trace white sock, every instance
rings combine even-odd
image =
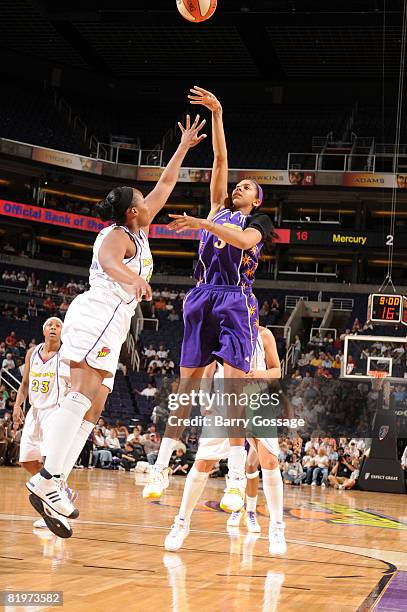
[[[256,512],[257,504],[257,496],[253,497],[248,497],[250,496],[246,495],[246,511],[249,512]]]
[[[209,474],[205,472],[199,472],[194,464],[187,476],[185,483],[179,514],[180,519],[189,520],[204,490]]]
[[[89,421],[83,420],[79,429],[66,456],[64,463],[62,472],[67,480],[84,446],[86,441],[93,430],[95,425]]]
[[[281,523],[283,522],[283,483],[279,467],[271,470],[262,468],[263,482],[263,489],[266,499],[270,517],[270,524]]]
[[[247,451],[245,450],[244,446],[231,446],[228,459],[229,478],[233,479],[238,478],[245,478],[245,467],[247,455]]]
[[[168,467],[174,448],[176,441],[171,438],[164,437],[161,442],[160,446],[159,451],[155,465],[161,467]]]
[[[47,433],[47,453],[44,468],[48,474],[60,476],[63,472],[64,464],[71,445],[81,425],[84,416],[91,406],[91,401],[85,396],[78,392],[69,392],[63,401],[61,407],[56,409],[55,417],[53,418]]]

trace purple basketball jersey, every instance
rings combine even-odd
[[[256,269],[258,265],[258,259],[263,243],[259,243],[249,250],[243,250],[228,244],[207,231],[202,230],[199,248],[199,260],[194,273],[198,285],[202,284],[211,285],[237,286],[242,288],[245,293],[251,293]],[[234,212],[226,208],[217,213],[212,219],[213,222],[240,231],[244,230],[250,217],[244,215],[239,211]]]

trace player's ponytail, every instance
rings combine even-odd
[[[123,224],[125,220],[125,214],[128,208],[132,205],[133,199],[133,191],[132,187],[126,186],[122,186],[115,188],[108,193],[105,199],[97,203],[95,207],[95,211],[98,217],[103,221],[113,220],[118,224]]]

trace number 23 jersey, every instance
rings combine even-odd
[[[63,377],[63,372],[66,367],[60,360],[60,350],[51,358],[45,361],[41,358],[41,351],[44,345],[43,343],[36,347],[31,356],[30,362],[29,383],[29,399],[31,406],[37,409],[47,409],[57,407],[64,397],[65,391],[65,383]]]

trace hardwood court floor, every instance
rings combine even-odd
[[[262,530],[260,537],[248,535],[243,525],[237,533],[227,534],[225,522],[227,517],[217,506],[224,484],[220,479],[210,480],[192,522],[192,532],[179,553],[165,553],[162,544],[180,500],[184,479],[176,476],[160,502],[143,501],[141,497],[142,483],[135,484],[134,473],[75,470],[69,483],[80,492],[77,504],[81,512],[80,520],[74,522],[74,536],[69,540],[62,540],[43,533],[33,533],[32,521],[37,518],[28,501],[23,470],[18,468],[0,468],[0,590],[63,590],[65,611],[172,611],[176,612],[297,611],[316,609],[320,611],[372,610],[397,574],[399,579],[407,569],[407,505],[405,496],[341,491],[307,487],[285,487],[285,515],[288,552],[284,558],[272,558],[268,555],[267,518],[260,515]],[[14,608],[6,610],[42,610],[51,608]],[[407,610],[407,603],[393,610]],[[264,514],[264,505],[257,509]]]

